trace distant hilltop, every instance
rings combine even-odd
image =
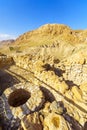
[[[20,36],[16,39],[15,43],[20,45],[21,43],[21,45],[24,44],[28,44],[28,46],[34,46],[46,44],[50,44],[55,42],[56,41],[61,42],[72,43],[70,44],[80,43],[87,42],[87,30],[73,30],[69,27],[65,25],[61,24],[48,24],[44,25],[40,27],[39,28],[32,31],[27,32]]]
[[[1,52],[4,53],[9,54],[7,53],[16,52],[28,52],[29,48],[32,47],[51,46],[50,45],[56,46],[54,45],[65,46],[72,46],[72,47],[77,45],[77,47],[79,43],[81,45],[86,44],[87,46],[87,30],[74,30],[70,28],[70,27],[63,24],[46,24],[36,29],[25,33],[21,35],[15,40],[10,40],[2,41],[1,40],[0,45],[6,45],[4,46],[5,47],[1,46],[0,47],[2,47]]]
[[[13,44],[18,45],[20,46],[20,43],[22,47],[22,45],[26,44],[27,48],[29,45],[29,47],[32,46],[37,46],[47,44],[51,44],[57,42],[61,42],[59,43],[63,42],[72,44],[83,43],[83,42],[86,43],[87,41],[87,30],[72,30],[70,27],[63,24],[46,24],[34,30],[27,32],[26,32],[18,37],[16,40],[12,40],[14,39],[0,41],[0,44],[7,44],[7,45],[11,43],[15,43]]]
[[[4,40],[0,41],[0,46],[8,44],[6,45],[9,45],[15,41],[12,39],[8,39],[10,40]]]

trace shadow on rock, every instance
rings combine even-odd
[[[46,88],[41,86],[41,90],[43,93],[45,97],[46,101],[53,102],[55,99],[54,95]]]
[[[78,124],[80,123],[73,118],[73,117],[68,114],[63,114],[63,116],[65,119],[66,121],[67,119],[67,123],[68,121],[72,130],[86,130],[82,128],[84,127],[81,126],[81,124]]]
[[[46,63],[48,64],[46,64],[42,66],[45,70],[46,71],[53,71],[55,74],[56,75],[59,77],[63,76],[63,74],[65,71],[55,67],[50,65],[51,64]]]
[[[11,75],[3,70],[0,70],[0,96],[2,94],[5,89],[14,85],[15,84],[19,83],[20,82],[16,77]]]

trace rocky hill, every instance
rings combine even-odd
[[[44,25],[37,29],[33,31],[28,32],[22,35],[16,40],[16,44],[22,44],[26,43],[24,44],[28,43],[30,45],[28,46],[33,46],[46,44],[50,44],[56,42],[54,41],[59,42],[63,41],[65,42],[72,43],[70,44],[79,43],[85,41],[86,36],[85,35],[86,31],[82,32],[84,31],[75,31],[73,30],[69,27],[65,25],[59,24],[48,24]],[[82,39],[83,34],[84,36]]]
[[[5,46],[4,48],[0,48],[2,53],[4,53],[8,55],[10,54],[12,55],[13,53],[17,54],[15,53],[20,53],[24,54],[29,52],[30,47],[39,47],[43,46],[41,47],[50,46],[55,46],[59,47],[59,54],[60,56],[63,52],[64,54],[62,54],[67,56],[66,53],[68,53],[69,49],[72,53],[73,48],[77,49],[78,50],[82,48],[82,47],[84,43],[85,49],[87,42],[87,30],[73,30],[69,27],[65,25],[61,24],[46,24],[35,30],[27,32],[17,38],[13,43],[13,44]],[[64,52],[65,50],[65,53]],[[70,56],[70,53],[69,54]]]
[[[5,48],[1,48],[0,61],[0,95],[1,93],[0,100],[0,124],[3,130],[7,130],[11,129],[20,130],[86,130],[87,128],[87,30],[72,30],[71,28],[64,25],[54,24],[47,24],[35,30],[26,33],[17,38],[13,44]]]

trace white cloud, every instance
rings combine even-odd
[[[15,39],[16,39],[16,37],[12,35],[6,34],[0,34],[0,42],[2,40]]]

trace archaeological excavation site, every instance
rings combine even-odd
[[[5,44],[0,47],[0,130],[87,130],[87,37],[87,30],[73,30],[69,27],[65,25],[61,24],[46,24],[35,30],[27,32],[20,36],[14,41],[7,41],[11,44]]]

